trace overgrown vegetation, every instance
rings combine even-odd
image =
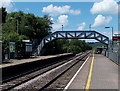
[[[18,12],[14,12],[6,14],[6,16],[4,15],[5,18],[2,18],[6,20],[3,20],[2,26],[3,40],[2,39],[3,43],[5,40],[10,41],[15,41],[15,42],[19,41],[23,39],[29,39],[33,42],[36,39],[40,42],[42,38],[49,34],[52,27],[51,28],[52,21],[51,21],[49,16],[47,15],[46,15],[42,17],[35,16],[34,14],[29,14],[31,13],[25,14],[24,12],[20,11]],[[1,12],[6,12],[4,8],[0,10],[2,10],[3,11]],[[3,14],[5,13],[1,13]]]
[[[85,52],[87,50],[91,50],[92,48],[90,45],[83,40],[73,39],[59,39],[55,41],[50,43],[44,47],[47,49],[49,49],[45,52],[49,54],[51,53],[48,51],[49,50],[53,50],[55,54],[56,53],[76,53]]]

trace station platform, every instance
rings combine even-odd
[[[86,90],[87,91],[96,89],[94,90],[102,90],[100,91],[104,90],[107,91],[105,90],[114,91],[119,91],[118,88],[118,65],[113,62],[106,57],[100,54],[93,54],[88,58],[89,59],[85,61],[84,65],[78,73],[77,71],[73,78],[75,79],[71,79],[71,80],[67,85],[65,88],[66,90],[69,89],[80,89],[84,91]]]
[[[53,55],[43,56],[39,56],[33,57],[26,59],[11,59],[11,62],[7,63],[0,64],[0,68],[2,68],[12,66],[18,65],[31,62],[43,60],[52,58],[64,56],[71,55],[73,53],[66,53],[62,54]]]

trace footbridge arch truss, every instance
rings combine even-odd
[[[37,55],[40,55],[40,53],[45,44],[46,44],[56,39],[94,39],[104,44],[108,45],[109,43],[109,38],[106,36],[98,32],[94,31],[57,31],[53,33],[52,33],[44,38],[42,40],[40,44],[37,49]]]

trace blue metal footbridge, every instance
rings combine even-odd
[[[40,44],[39,44],[37,49],[36,52],[37,55],[40,55],[41,51],[45,44],[46,44],[56,39],[94,39],[108,46],[109,44],[109,38],[106,36],[98,32],[94,31],[57,31],[53,33],[52,33],[49,35],[43,38]]]

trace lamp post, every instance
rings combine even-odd
[[[18,19],[16,19],[17,23],[17,35],[18,33]]]
[[[107,28],[111,28],[112,30],[112,46],[113,44],[113,27],[104,27]]]
[[[91,23],[89,26],[90,32],[91,30]]]
[[[63,24],[62,26],[62,32],[63,30]]]
[[[18,33],[18,25],[19,23],[17,18],[16,21],[16,25],[17,35]],[[14,20],[13,17],[10,17],[11,20]]]

